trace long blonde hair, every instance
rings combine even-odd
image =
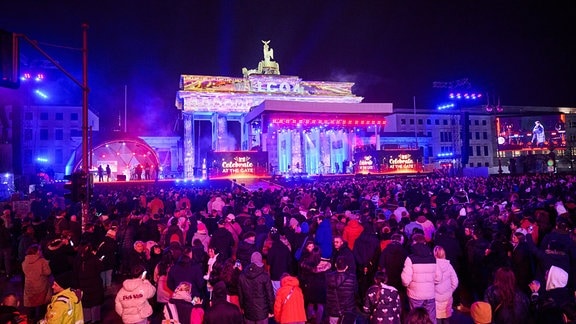
[[[435,258],[440,259],[445,259],[446,257],[446,253],[443,247],[438,245],[439,246],[435,246],[433,251]]]

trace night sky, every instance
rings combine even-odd
[[[417,107],[432,107],[444,101],[447,90],[432,88],[433,81],[451,81],[468,78],[473,90],[501,98],[502,105],[553,106],[576,106],[576,10],[573,1],[388,1],[338,0],[324,1],[238,0],[234,1],[154,0],[45,1],[0,0],[0,28],[24,34],[40,43],[41,47],[81,81],[81,55],[79,51],[50,45],[80,48],[82,39],[81,23],[88,23],[90,107],[101,116],[101,129],[110,130],[118,123],[118,114],[124,111],[124,87],[128,89],[128,116],[132,131],[153,135],[171,135],[178,114],[174,102],[180,74],[215,75],[241,77],[242,67],[255,68],[262,57],[262,40],[271,40],[270,45],[283,75],[295,75],[309,81],[348,81],[356,83],[354,92],[369,102],[392,102],[394,106],[412,108],[414,95]],[[46,76],[57,85],[60,97],[81,98],[81,91],[58,70],[50,70]],[[28,44],[21,44],[22,69],[38,69],[43,59]]]

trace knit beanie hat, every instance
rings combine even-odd
[[[72,272],[66,272],[55,276],[54,280],[61,288],[66,289],[71,287],[73,283],[73,277]]]
[[[261,267],[263,266],[262,255],[258,252],[253,252],[251,256],[251,263],[255,264],[256,266]]]

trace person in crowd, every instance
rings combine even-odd
[[[204,324],[232,324],[243,323],[243,317],[241,312],[237,305],[231,303],[226,300],[227,293],[226,288],[226,284],[221,281],[214,284],[211,303],[204,315]]]
[[[435,246],[433,251],[440,277],[436,278],[435,293],[436,317],[437,323],[442,324],[449,324],[452,315],[453,303],[453,294],[458,286],[459,282],[457,275],[449,260],[446,259],[446,254],[444,248],[441,246]]]
[[[245,268],[250,264],[250,260],[252,253],[256,252],[257,250],[255,243],[256,238],[256,234],[254,231],[250,231],[243,234],[243,239],[239,242],[237,250],[236,255],[237,260],[239,260],[243,268]]]
[[[71,272],[66,272],[54,277],[54,281],[52,287],[54,294],[46,311],[46,315],[44,319],[46,324],[71,324],[84,323],[83,311],[83,307],[81,299],[82,294],[82,290],[75,290],[71,289],[74,280]]]
[[[170,269],[167,276],[167,285],[170,290],[174,291],[180,282],[188,282],[192,284],[192,295],[197,296],[204,300],[205,281],[203,278],[202,269],[202,265],[192,261],[192,247],[188,246],[185,246],[180,257]]]
[[[346,224],[343,229],[342,235],[342,239],[348,243],[349,250],[354,250],[354,244],[356,240],[364,230],[364,227],[360,224],[359,219],[359,215],[356,213],[351,213],[350,211],[346,211],[346,215],[348,220]]]
[[[403,285],[407,288],[407,292],[410,308],[414,309],[422,306],[428,313],[432,322],[436,323],[435,285],[435,283],[440,281],[439,272],[437,272],[437,265],[436,260],[430,249],[426,244],[425,238],[423,234],[414,234],[412,238],[412,246],[411,244],[412,253],[406,258],[401,276]]]
[[[178,217],[174,217],[169,220],[170,222],[169,226],[167,227],[166,232],[164,236],[165,240],[164,245],[165,243],[165,246],[169,245],[172,242],[177,242],[181,245],[184,245],[184,235],[178,223],[179,218]]]
[[[48,261],[44,259],[39,245],[33,245],[28,248],[22,267],[24,275],[24,282],[23,303],[28,311],[28,317],[34,322],[44,317],[46,306],[50,301],[52,294],[50,283],[50,276],[52,273]]]
[[[239,238],[242,232],[242,227],[236,222],[236,218],[234,214],[230,213],[231,214],[228,214],[224,220],[224,228],[230,232],[232,234],[235,244],[234,246],[237,247],[239,240]]]
[[[355,247],[352,252],[357,266],[357,276],[359,284],[359,296],[364,296],[369,286],[371,286],[373,282],[373,278],[378,264],[380,253],[380,243],[376,234],[373,223],[365,222],[363,226],[364,229],[356,240]]]
[[[118,292],[115,298],[115,311],[122,319],[123,323],[132,324],[148,324],[148,319],[153,313],[152,307],[148,301],[148,299],[152,298],[156,292],[155,288],[146,277],[146,268],[141,265],[135,265],[133,269],[131,278],[124,280],[122,287]]]
[[[307,253],[303,253],[303,257],[300,263],[299,277],[305,300],[308,320],[313,323],[323,323],[324,307],[326,303],[326,274],[331,270],[331,264],[329,259],[322,258],[320,249],[310,240],[306,248]]]
[[[74,247],[73,246],[74,242],[69,240],[69,236],[65,234],[60,238],[54,239],[48,243],[47,247],[43,250],[43,254],[45,258],[49,261],[50,267],[53,275],[56,276],[62,273],[69,271],[72,265],[75,255]]]
[[[215,280],[214,277],[220,277],[220,271],[212,271],[218,266],[225,261],[222,254],[214,247],[209,247],[208,252],[208,258],[207,262],[206,273],[203,278],[203,279],[207,281],[207,289],[210,297],[212,289],[210,282]],[[218,265],[215,264],[218,263]]]
[[[331,258],[332,254],[333,242],[331,225],[329,217],[319,216],[316,217],[317,227],[314,242],[319,246],[322,253],[322,258]]]
[[[208,246],[210,242],[210,237],[208,234],[207,228],[205,224],[201,222],[200,221],[197,225],[197,230],[194,234],[192,238],[192,243],[196,240],[200,240],[203,246],[205,252],[208,252]]]
[[[129,264],[133,267],[137,265],[139,265],[145,268],[147,268],[147,260],[145,244],[143,241],[139,241],[134,242],[133,247],[133,248],[128,255]]]
[[[181,282],[176,288],[173,293],[171,297],[164,307],[163,312],[165,320],[173,320],[174,322],[185,323],[192,323],[192,319],[191,317],[193,306],[194,306],[191,293],[192,287],[191,283],[185,282]]]
[[[484,236],[484,230],[477,226],[475,226],[470,230],[471,238],[465,243],[465,254],[467,259],[466,263],[471,286],[470,289],[475,300],[482,299],[483,294],[489,284],[489,279],[490,273],[484,270],[485,267],[486,251],[489,247],[490,243]]]
[[[404,322],[404,324],[432,324],[434,323],[427,310],[423,307],[417,307],[412,309],[411,309],[406,318]]]
[[[326,312],[329,318],[330,324],[343,323],[354,323],[357,316],[356,309],[355,296],[357,292],[357,282],[355,272],[349,271],[349,266],[345,257],[339,257],[336,261],[336,270],[328,273],[326,276],[327,293],[326,300]]]
[[[217,249],[222,255],[222,258],[225,259],[232,257],[232,254],[235,243],[234,239],[230,231],[225,228],[225,220],[223,219],[218,222],[218,227],[211,236],[210,245]]]
[[[28,318],[25,314],[20,312],[19,308],[20,302],[17,295],[13,293],[9,293],[2,296],[0,303],[0,323],[13,324],[25,324],[28,322]]]
[[[391,235],[391,241],[382,252],[379,258],[378,269],[386,272],[388,278],[387,283],[395,288],[399,291],[404,291],[405,288],[402,284],[401,274],[408,254],[402,243],[403,237],[401,234],[396,233]]]
[[[9,278],[13,275],[12,264],[12,248],[13,244],[12,239],[12,235],[8,228],[5,225],[4,219],[0,218],[0,268],[3,267],[4,275]]]
[[[18,241],[18,245],[17,260],[20,265],[24,260],[26,253],[27,249],[32,245],[38,243],[36,239],[35,234],[34,226],[28,225],[23,228],[23,233],[20,237]]]
[[[529,285],[531,292],[531,303],[532,313],[535,315],[537,323],[564,323],[565,310],[576,307],[575,301],[570,299],[572,299],[569,288],[567,287],[569,274],[561,268],[552,265],[545,276],[546,284],[543,290],[538,280],[533,280]]]
[[[104,288],[101,276],[102,263],[95,254],[91,245],[88,243],[79,245],[78,253],[73,264],[73,271],[76,283],[75,287],[81,290],[82,294],[81,298],[85,322],[97,322],[101,321],[101,306],[104,301]]]
[[[525,234],[520,231],[516,231],[511,236],[512,240],[511,241],[513,248],[510,259],[511,267],[517,280],[518,286],[524,293],[530,293],[529,286],[530,281],[534,276],[533,269],[534,267],[533,258],[526,243]]]
[[[277,232],[271,233],[272,245],[268,251],[267,258],[267,262],[269,266],[269,271],[272,282],[273,287],[275,292],[277,292],[281,285],[281,276],[285,273],[292,273],[291,269],[292,265],[292,255],[290,250],[281,240],[280,234]]]
[[[517,288],[515,276],[511,269],[507,267],[503,267],[498,269],[495,274],[493,284],[485,290],[484,300],[490,304],[492,311],[492,318],[495,323],[524,323],[528,320],[529,310],[529,302],[527,297]]]
[[[307,319],[304,304],[304,297],[297,278],[286,273],[280,278],[281,285],[277,292],[277,293],[274,305],[274,317],[276,321],[281,324],[295,323],[304,324]]]
[[[239,277],[242,272],[244,268],[238,260],[234,261],[231,257],[222,264],[222,269],[220,274],[219,279],[225,283],[227,292],[227,300],[240,308],[239,297]]]
[[[382,271],[377,271],[374,277],[375,284],[368,289],[364,299],[363,310],[365,313],[369,314],[369,320],[371,324],[379,324],[383,323],[396,324],[401,324],[401,308],[400,296],[398,290],[392,286],[388,286],[386,272]]]
[[[268,318],[273,316],[275,296],[269,274],[264,269],[264,265],[262,259],[262,255],[258,252],[254,252],[251,257],[251,263],[242,273],[239,278],[239,299],[241,307],[244,312],[244,322],[247,324],[263,324],[268,323]]]
[[[165,304],[168,303],[169,299],[172,295],[173,291],[168,287],[167,282],[167,275],[173,263],[172,256],[169,252],[163,253],[161,261],[156,265],[154,272],[154,281],[156,284],[156,303],[153,304],[154,312],[157,314],[162,311]]]
[[[348,271],[352,272],[352,273],[356,274],[356,263],[352,252],[345,242],[342,237],[337,235],[333,239],[333,247],[331,261],[333,270],[336,269],[336,262],[338,258],[342,257],[345,261],[348,267],[347,266]]]
[[[114,227],[109,229],[104,237],[101,242],[97,245],[96,252],[96,256],[100,261],[101,267],[101,271],[100,275],[102,280],[103,288],[106,293],[110,293],[112,285],[112,277],[113,271],[116,265],[117,247],[115,239],[116,237],[116,228]]]

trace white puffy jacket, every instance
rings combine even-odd
[[[124,281],[122,287],[118,292],[115,299],[115,310],[122,318],[123,323],[135,323],[140,322],[152,315],[153,311],[148,299],[154,296],[156,289],[148,280],[137,278],[135,279],[128,279]]]

